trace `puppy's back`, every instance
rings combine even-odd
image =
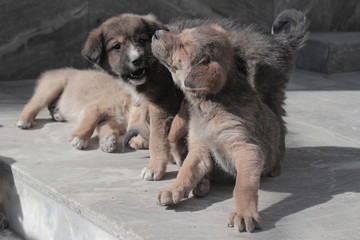
[[[70,121],[78,121],[79,115],[87,105],[97,105],[99,109],[111,108],[115,109],[111,106],[129,106],[131,102],[131,96],[124,88],[120,81],[118,81],[111,76],[103,72],[92,70],[59,69],[61,70],[50,71],[45,73],[46,79],[43,80],[54,79],[57,81],[66,83],[66,86],[57,104],[61,112],[66,119]]]

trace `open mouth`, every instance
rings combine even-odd
[[[133,72],[129,73],[126,77],[130,80],[135,80],[140,79],[146,75],[146,69],[144,68],[140,68],[142,69],[139,69]]]

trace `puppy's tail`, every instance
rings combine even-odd
[[[300,48],[305,44],[308,37],[309,31],[309,27],[310,23],[306,16],[301,12],[294,9],[287,9],[278,14],[274,21],[272,26],[271,33],[273,35],[278,39],[288,45],[291,51],[295,51]]]
[[[145,141],[149,142],[150,134],[150,127],[148,123],[143,123],[143,124],[132,126],[127,132],[124,137],[124,146],[129,147],[130,147],[129,143],[132,138],[138,136],[136,135],[141,135],[144,139]]]

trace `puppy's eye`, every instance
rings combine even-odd
[[[181,42],[179,45],[179,48],[184,48],[184,46]]]
[[[207,55],[203,57],[200,63],[203,64],[209,64],[211,60],[209,56],[208,57]]]
[[[115,50],[120,50],[121,48],[121,44],[120,45],[119,43],[115,45],[111,48]]]
[[[146,41],[145,39],[139,39],[138,42],[143,45],[147,42]]]

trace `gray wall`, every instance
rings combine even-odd
[[[109,17],[126,12],[131,12],[141,14],[154,13],[161,21],[166,22],[170,19],[178,16],[193,17],[210,17],[214,16],[237,17],[243,20],[244,24],[251,23],[257,23],[266,29],[270,28],[274,16],[282,10],[288,8],[295,8],[304,11],[310,19],[312,31],[360,31],[360,0],[341,1],[337,0],[225,0],[112,0],[105,1],[95,0],[28,0],[24,1],[0,0],[0,80],[11,80],[35,78],[44,70],[68,66],[83,68],[88,66],[81,56],[80,52],[88,32]]]

